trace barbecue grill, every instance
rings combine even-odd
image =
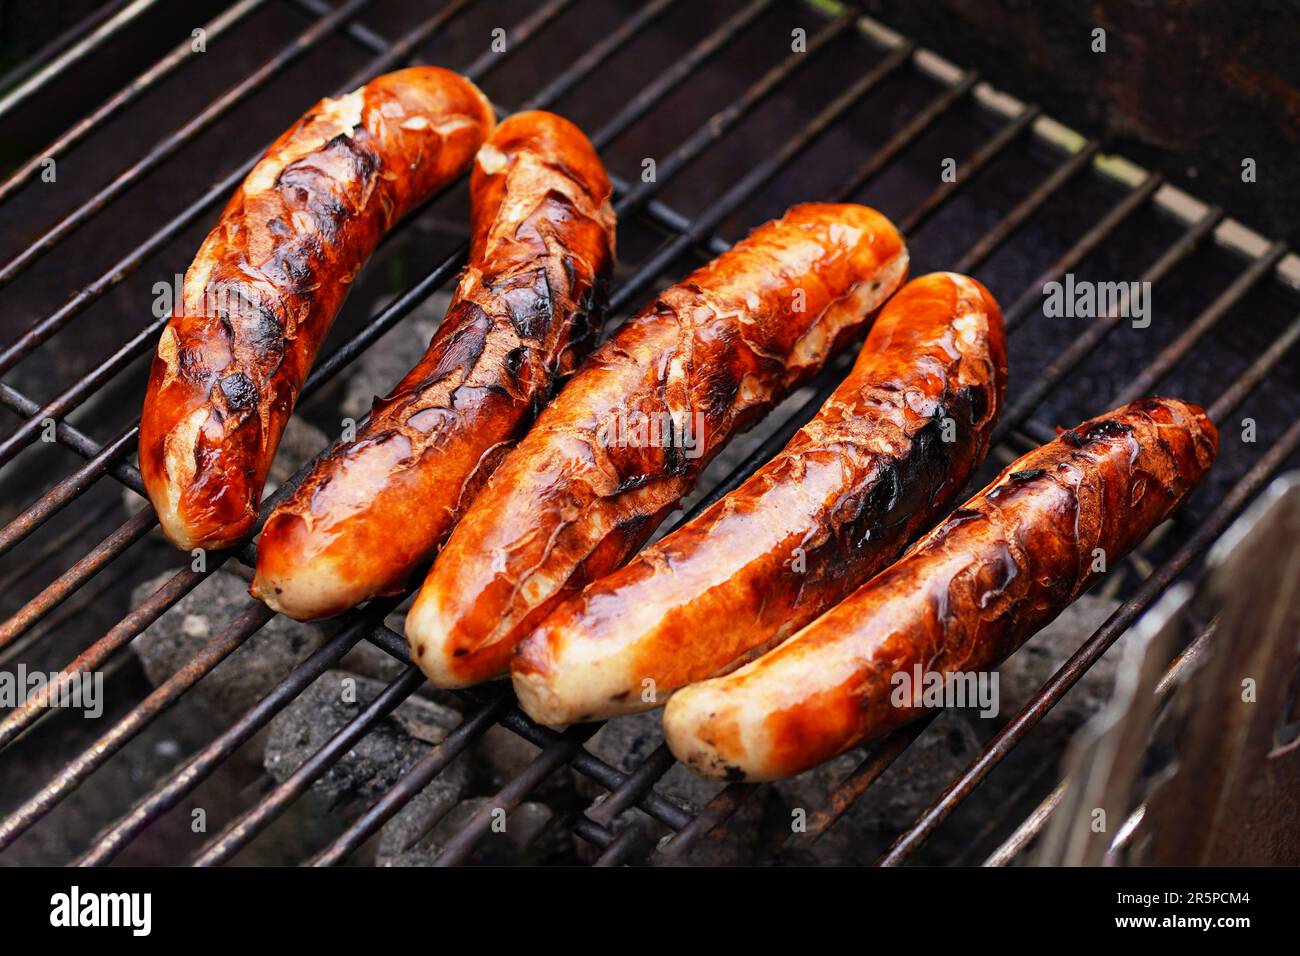
[[[1300,260],[1276,243],[1012,96],[845,5],[667,0],[515,3],[281,0],[197,4],[211,19],[182,27],[153,0],[99,6],[0,86],[0,118],[58,132],[16,155],[1,186],[0,295],[5,296],[0,402],[13,416],[0,435],[7,505],[0,541],[7,619],[0,628],[0,667],[108,673],[109,702],[102,722],[71,718],[38,693],[0,720],[0,859],[40,859],[35,846],[64,803],[274,617],[252,597],[224,630],[151,691],[129,675],[132,640],[224,566],[253,565],[255,542],[226,553],[178,557],[151,538],[157,520],[147,506],[124,514],[120,488],[143,490],[133,459],[144,368],[165,319],[151,312],[154,284],[184,270],[208,225],[270,139],[319,96],[339,93],[400,65],[430,61],[462,71],[489,92],[499,110],[549,107],[579,122],[605,158],[615,181],[621,263],[612,294],[612,325],[667,283],[796,200],[860,200],[882,209],[908,235],[915,275],[941,267],[976,274],[1004,304],[1011,349],[1009,402],[980,481],[1063,426],[1154,390],[1202,402],[1225,435],[1220,460],[1194,498],[1100,585],[1123,601],[877,860],[890,867],[910,861],[1073,686],[1174,582],[1195,574],[1203,554],[1276,474],[1300,461],[1300,389],[1294,375]],[[173,754],[161,779],[144,781],[105,828],[75,852],[89,866],[122,859],[219,864],[240,855],[425,683],[395,629],[400,596],[380,599],[335,620],[315,651],[284,669],[268,693],[201,745]],[[623,770],[588,749],[596,725],[555,732],[529,721],[502,685],[453,694],[461,722],[299,861],[342,864],[497,726],[539,749],[442,839],[435,864],[465,863],[551,777],[570,767],[601,794],[551,821],[573,835],[577,857],[602,865],[689,862],[702,845],[723,836],[763,785],[725,784],[702,806],[682,805],[659,787],[675,762],[662,744]],[[464,187],[436,198],[388,239],[360,280],[302,393],[299,415],[336,421],[339,376],[453,280],[465,255]],[[128,853],[147,833],[192,831],[166,819],[317,679],[366,642],[399,664],[387,686],[282,780],[247,785],[239,807],[190,840]],[[776,453],[838,383],[851,359],[845,356],[763,423],[742,451],[710,468],[677,525],[715,501]],[[778,861],[829,831],[929,727],[926,719],[863,751],[857,766],[808,809],[805,831],[763,850]],[[1043,316],[1043,286],[1068,274],[1152,283],[1154,320],[1137,328],[1118,310],[1084,321]],[[1029,816],[1002,818],[983,837],[994,866],[1019,861],[1061,800],[1054,776],[1022,795]],[[127,599],[163,562],[182,569],[138,603]],[[59,755],[38,774],[14,772],[14,761],[36,748]],[[151,66],[137,74],[114,50],[148,46]],[[645,818],[668,833],[656,842]]]

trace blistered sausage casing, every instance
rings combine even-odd
[[[317,352],[355,276],[390,226],[464,171],[495,123],[489,102],[471,82],[445,69],[419,67],[390,73],[339,99],[321,101],[273,144],[232,197],[186,273],[181,298],[163,332],[153,361],[140,427],[140,466],[145,486],[164,532],[179,548],[221,548],[238,542],[252,530],[266,477],[286,423]]]
[[[511,672],[521,705],[534,719],[555,727],[660,706],[676,688],[717,674],[785,638],[822,613],[896,558],[909,541],[946,512],[984,457],[1004,396],[1006,373],[1005,339],[999,307],[987,290],[972,278],[937,272],[908,282],[882,309],[850,374],[774,459],[691,522],[643,550],[626,566],[587,586],[578,598],[564,603],[518,646]]]
[[[794,207],[650,302],[598,349],[500,466],[450,536],[406,621],[412,657],[437,685],[461,686],[505,674],[515,643],[564,598],[622,564],[692,488],[702,468],[734,433],[749,425],[822,367],[828,356],[861,331],[874,311],[905,277],[907,258],[901,235],[881,214],[862,206],[811,204]]]
[[[1087,422],[1014,462],[994,481],[908,550],[903,558],[772,651],[732,673],[685,688],[670,699],[664,717],[665,736],[674,754],[698,773],[727,779],[763,780],[795,775],[860,743],[877,738],[921,715],[923,708],[914,676],[977,673],[996,666],[1073,601],[1107,567],[1113,567],[1180,503],[1209,469],[1217,452],[1217,431],[1201,408],[1175,399],[1143,399]]]
[[[301,620],[336,614],[377,595],[400,591],[418,565],[428,561],[506,452],[590,348],[598,332],[614,257],[615,227],[609,180],[592,146],[573,124],[551,113],[527,111],[504,120],[480,151],[471,176],[472,238],[468,261],[444,320],[424,356],[387,397],[378,401],[351,441],[340,444],[319,459],[291,495],[270,516],[260,538],[253,593],[275,609]]]

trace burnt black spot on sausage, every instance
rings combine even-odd
[[[983,386],[975,385],[965,386],[961,391],[960,396],[969,406],[971,410],[970,422],[974,423],[982,420],[989,410],[989,397],[987,391]]]
[[[1059,436],[1059,440],[1071,447],[1078,448],[1082,446],[1084,442],[1083,438],[1075,430],[1071,429],[1063,432]]]
[[[426,382],[430,383],[438,381],[454,369],[459,368],[467,371],[475,366],[483,351],[488,333],[492,326],[491,318],[476,303],[462,302],[454,314],[446,317],[443,327],[454,331],[445,339],[440,338],[441,354],[436,366]]]
[[[745,779],[745,773],[743,769],[734,765],[727,765],[724,769],[725,779],[729,782],[743,782]]]
[[[1046,474],[1046,470],[1041,468],[1031,469],[1015,472],[1010,475],[1010,480],[1018,483],[1031,481]]]
[[[421,658],[425,655],[426,649],[426,645],[422,642],[417,644],[416,651],[416,657]]]
[[[517,380],[525,358],[527,354],[527,349],[521,346],[511,350],[504,357],[504,363],[505,369],[510,376]]]
[[[317,244],[314,238],[309,242],[294,244],[285,244],[278,248],[263,270],[275,280],[277,285],[287,291],[300,294],[308,291],[314,286],[314,273],[311,263],[311,257]]]
[[[249,377],[241,371],[222,378],[219,382],[227,407],[231,411],[239,411],[252,406],[256,403],[257,395],[257,388]]]
[[[874,515],[880,516],[892,511],[896,505],[902,493],[902,484],[897,466],[891,464],[884,469],[880,479],[871,490],[866,499],[866,509]]]
[[[521,338],[536,339],[546,333],[553,324],[554,308],[545,269],[540,269],[525,276],[515,277],[505,286],[494,286],[491,291],[505,304],[510,321]]]
[[[284,334],[284,330],[273,311],[266,307],[257,307],[251,319],[243,324],[241,330],[244,343],[253,350],[259,353],[264,353],[282,348]]]
[[[467,656],[469,652],[468,648],[462,647],[458,647],[453,650],[453,657],[462,657]]]
[[[1092,442],[1120,436],[1134,431],[1131,425],[1109,419],[1104,419],[1093,423],[1082,432],[1082,436],[1085,442]]]

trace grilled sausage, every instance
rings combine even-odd
[[[452,533],[406,620],[412,658],[438,686],[461,686],[504,674],[515,644],[562,598],[620,565],[692,488],[699,473],[723,444],[822,367],[828,356],[864,327],[869,315],[902,282],[907,255],[898,231],[881,214],[861,206],[812,204],[794,207],[783,218],[760,227],[726,253],[654,299],[598,349],[500,466]]]
[[[1201,408],[1173,399],[1144,399],[1091,420],[1014,462],[992,483],[909,549],[902,559],[768,654],[732,673],[681,690],[669,700],[664,717],[665,737],[675,755],[701,774],[735,780],[766,780],[797,774],[864,741],[875,739],[919,716],[924,709],[893,676],[977,671],[998,665],[1036,631],[1051,621],[1095,579],[1103,561],[1112,564],[1133,548],[1182,501],[1210,467],[1217,451],[1217,432]]]
[[[983,458],[1005,394],[1006,350],[1000,311],[992,296],[975,279],[938,272],[909,282],[882,310],[851,373],[779,455],[698,518],[648,548],[621,569],[588,586],[577,599],[565,603],[520,644],[511,666],[520,705],[536,720],[556,727],[660,706],[675,689],[712,676],[780,641],[831,607],[895,559],[909,541],[945,513]]]
[[[473,228],[469,261],[444,320],[423,358],[387,398],[379,399],[353,441],[330,450],[268,519],[259,541],[257,572],[251,592],[275,610],[302,620],[338,613],[376,595],[400,590],[416,566],[428,560],[504,454],[594,341],[603,313],[605,288],[613,265],[615,237],[610,182],[594,150],[577,127],[552,113],[527,112],[506,119],[479,152],[471,178]]]
[[[221,548],[239,541],[253,527],[265,479],[283,430],[311,364],[358,271],[391,225],[465,170],[495,122],[489,102],[471,82],[442,68],[421,67],[392,72],[337,100],[322,100],[271,146],[232,197],[185,275],[182,298],[161,337],[151,371],[140,427],[140,465],[146,489],[165,533],[179,548]]]

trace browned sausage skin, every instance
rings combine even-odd
[[[829,354],[859,331],[906,274],[906,250],[896,229],[880,214],[863,206],[810,204],[794,207],[781,219],[760,227],[722,256],[656,297],[595,352],[500,466],[450,536],[406,621],[413,659],[437,685],[461,686],[504,674],[514,646],[560,599],[620,565],[692,488],[701,469],[727,440],[821,368]]]
[[[1014,462],[997,479],[909,549],[902,559],[768,654],[730,674],[685,688],[669,699],[664,719],[665,736],[674,754],[698,773],[730,779],[763,780],[795,775],[861,742],[877,738],[923,713],[909,701],[897,706],[891,701],[894,674],[971,672],[996,666],[1039,629],[1051,621],[1096,578],[1098,548],[1111,567],[1185,498],[1210,467],[1217,452],[1217,431],[1201,408],[1173,399],[1143,399],[1089,421]]]
[[[301,386],[356,273],[392,224],[463,172],[495,123],[489,102],[471,82],[445,69],[418,67],[390,73],[341,98],[321,101],[273,144],[232,197],[185,275],[182,297],[158,344],[141,419],[140,464],[145,486],[165,533],[177,546],[217,548],[235,544],[251,530],[270,463]]]
[[[588,586],[577,599],[565,602],[519,645],[511,668],[520,704],[536,720],[556,727],[661,706],[675,689],[712,676],[780,641],[829,608],[897,557],[908,541],[944,514],[984,457],[1005,394],[1006,352],[1000,310],[989,292],[973,278],[940,272],[910,281],[881,311],[851,373],[778,456],[692,522],[644,550],[626,566]]]
[[[269,518],[259,541],[257,572],[251,592],[276,610],[301,620],[339,613],[374,596],[400,590],[417,566],[429,559],[504,455],[557,386],[591,348],[603,315],[605,288],[614,263],[615,227],[609,180],[592,146],[575,126],[552,113],[526,112],[504,120],[480,151],[471,176],[473,229],[469,261],[444,320],[423,358],[386,398],[379,400],[353,441],[330,450]]]

